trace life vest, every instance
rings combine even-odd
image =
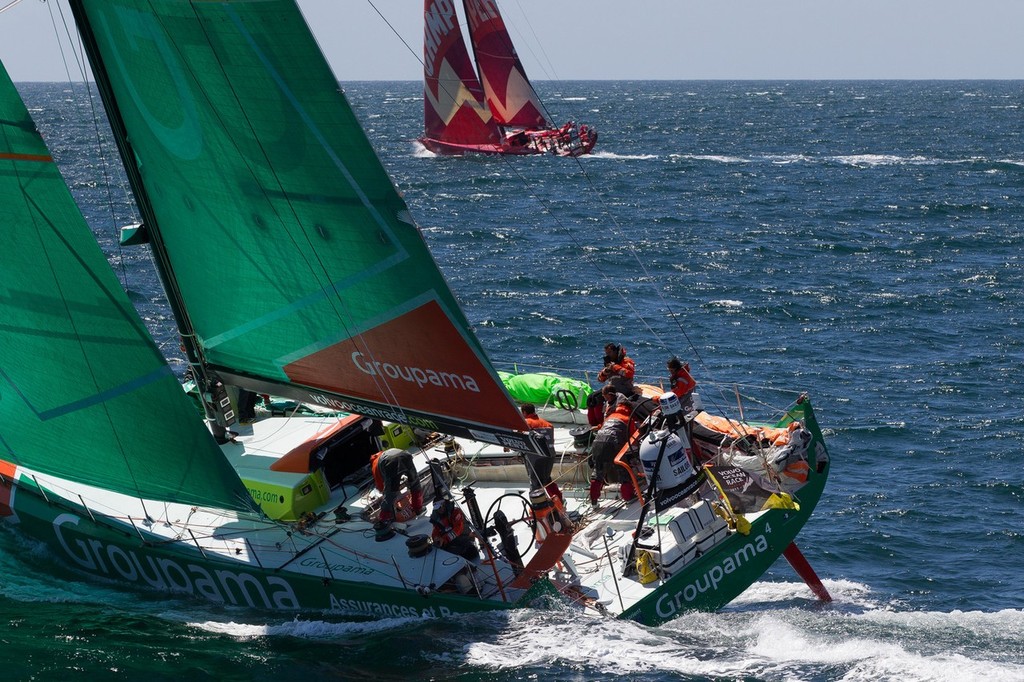
[[[598,375],[598,380],[602,382],[610,380],[614,376],[620,377],[631,384],[635,374],[635,363],[630,357],[621,357],[621,359],[603,368]]]
[[[681,367],[674,372],[671,378],[671,389],[673,393],[679,397],[682,397],[694,390],[698,383],[694,380],[685,367]]]
[[[632,419],[632,407],[627,403],[620,403],[614,407],[612,411],[605,416],[604,421],[615,420],[624,422],[628,426],[628,431],[631,435],[636,429],[636,426]]]
[[[433,541],[443,547],[450,543],[465,532],[465,516],[457,504],[450,500],[443,499],[436,502],[430,520],[433,526],[432,535]]]
[[[537,432],[543,436],[549,447],[551,454],[554,454],[554,448],[555,440],[554,429],[551,423],[539,417],[535,414],[523,416],[530,430]]]

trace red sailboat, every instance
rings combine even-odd
[[[494,0],[463,0],[479,77],[474,69],[461,29],[453,0],[425,0],[424,21],[425,134],[419,141],[429,150],[437,154],[455,155],[470,152],[496,154],[533,154],[550,153],[563,156],[577,156],[590,153],[597,141],[597,133],[593,128],[571,122],[556,128],[546,117],[539,97],[528,79]]]

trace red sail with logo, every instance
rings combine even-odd
[[[544,115],[540,99],[530,82],[518,57],[505,24],[494,0],[464,0],[464,6],[469,23],[471,40],[488,106],[499,125],[529,129],[550,128],[551,124]]]
[[[424,108],[425,134],[421,142],[434,152],[432,145],[446,143],[495,149],[500,146],[502,135],[491,113],[484,103],[484,92],[476,75],[462,34],[453,0],[424,0]]]

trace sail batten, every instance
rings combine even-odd
[[[94,69],[124,129],[115,133],[136,194],[156,252],[187,320],[183,329],[206,364],[248,386],[271,385],[291,394],[308,392],[330,401],[416,415],[449,431],[481,430],[486,439],[524,443],[525,424],[470,327],[401,198],[368,141],[294,1],[256,0],[225,3],[188,3],[177,0],[76,0],[78,22],[92,28]]]

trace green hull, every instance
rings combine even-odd
[[[764,574],[794,540],[813,512],[823,492],[829,472],[829,462],[822,435],[809,400],[804,399],[795,405],[776,426],[784,426],[794,419],[803,422],[814,436],[807,451],[815,454],[817,462],[812,461],[808,481],[794,496],[800,509],[771,509],[753,521],[748,535],[733,533],[635,605],[625,610],[621,617],[649,625],[656,625],[672,619],[687,611],[716,611],[737,597]]]
[[[76,570],[136,588],[170,592],[236,606],[272,610],[308,610],[385,617],[434,617],[535,605],[531,594],[515,604],[435,592],[430,595],[330,577],[326,569],[322,578],[212,559],[186,543],[147,545],[134,529],[96,523],[89,517],[68,513],[21,489],[15,500],[19,531],[50,546],[56,556]],[[758,579],[781,555],[805,523],[821,489],[818,484],[814,500],[802,494],[800,510],[772,510],[752,524],[750,535],[733,534],[620,616],[647,625],[658,625],[691,610],[714,611],[731,601]],[[323,562],[311,552],[307,561]],[[551,589],[537,591],[550,595]]]
[[[141,532],[116,520],[68,511],[70,503],[54,504],[54,495],[47,490],[47,499],[30,488],[32,484],[23,477],[17,484],[13,507],[16,528],[26,536],[45,543],[60,561],[74,570],[136,589],[165,592],[259,610],[313,611],[385,617],[442,617],[454,614],[513,608],[515,604],[437,592],[425,594],[332,577],[317,553],[311,552],[295,559],[324,569],[322,577],[219,559],[204,554],[186,541],[156,544],[146,543]],[[528,593],[521,602],[527,603],[534,597]],[[7,492],[1,483],[0,492]]]
[[[264,610],[312,611],[385,617],[442,617],[455,614],[547,605],[556,591],[554,585],[544,578],[515,603],[440,592],[422,593],[412,589],[381,586],[333,574],[319,552],[298,553],[290,562],[317,569],[310,573],[293,572],[285,566],[275,569],[205,554],[187,540],[169,542],[121,521],[94,515],[48,491],[39,491],[28,476],[20,476],[12,495],[6,479],[0,479],[0,512],[5,510],[4,500],[10,499],[11,515],[21,533],[46,543],[62,561],[77,571],[137,588],[169,592],[232,605]],[[619,617],[654,626],[690,610],[714,611],[729,603],[763,575],[793,541],[812,513],[822,493],[828,474],[828,460],[809,404],[804,403],[789,414],[809,425],[814,437],[810,451],[819,453],[808,481],[795,496],[800,509],[771,509],[752,521],[749,534],[732,533],[636,603],[623,610]]]

